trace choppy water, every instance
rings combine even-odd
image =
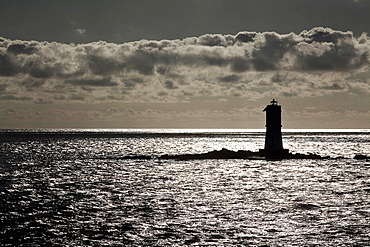
[[[199,153],[224,148],[232,150],[257,150],[263,147],[264,133],[226,132],[211,133],[203,132],[160,131],[152,130],[131,132],[127,131],[106,132],[98,131],[58,131],[21,132],[0,132],[0,221],[0,246],[233,246],[370,246],[370,160],[356,160],[352,157],[358,153],[370,156],[370,132],[342,133],[284,133],[284,146],[294,152],[311,153],[344,158],[321,160],[290,160],[278,161],[248,160],[195,160],[191,161],[159,160],[154,157],[163,154]],[[129,155],[151,155],[154,159],[146,160],[121,158]]]

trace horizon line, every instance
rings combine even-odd
[[[61,132],[65,131],[80,132],[123,132],[121,133],[130,132],[148,132],[171,133],[190,133],[194,132],[203,133],[210,132],[214,133],[219,132],[224,132],[228,133],[237,132],[243,133],[244,132],[253,132],[257,133],[266,131],[266,129],[258,129],[254,128],[246,129],[240,129],[212,128],[1,128],[0,132],[19,132],[23,131],[28,132],[43,132],[41,131],[50,132]],[[370,129],[361,128],[357,129],[341,129],[337,128],[333,129],[326,128],[328,129],[317,128],[319,129],[284,129],[280,130],[284,133],[295,132],[338,132],[336,133],[345,132],[370,132]]]

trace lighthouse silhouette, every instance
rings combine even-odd
[[[281,107],[274,98],[270,103],[270,105],[267,105],[263,111],[267,112],[266,113],[266,126],[265,145],[263,150],[260,150],[260,152],[264,153],[265,157],[275,159],[284,158],[289,153],[289,149],[283,149],[282,135],[281,130],[282,125],[281,116]]]

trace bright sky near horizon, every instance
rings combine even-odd
[[[244,129],[265,127],[263,108],[274,98],[283,106],[283,128],[290,129],[357,128],[370,129],[370,24],[368,16],[370,12],[370,1],[366,0],[174,0],[73,0],[56,1],[35,0],[0,0],[0,128],[239,128]]]

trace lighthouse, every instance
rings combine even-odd
[[[267,105],[263,111],[267,112],[266,113],[266,130],[264,150],[260,150],[265,154],[265,157],[276,158],[282,158],[289,153],[289,149],[283,149],[282,136],[281,129],[282,125],[281,116],[281,107],[274,98],[270,103],[270,105]]]

